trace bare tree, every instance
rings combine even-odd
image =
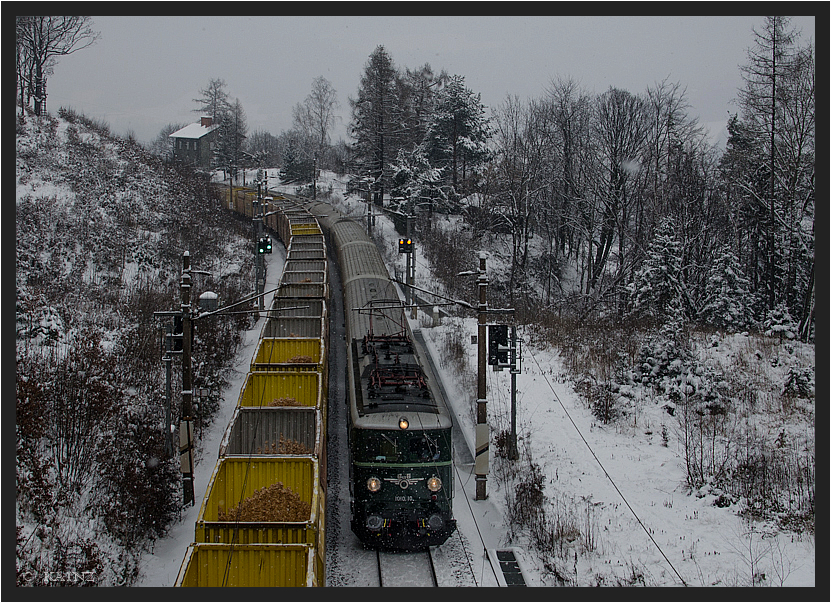
[[[50,74],[56,62],[56,57],[63,56],[88,47],[100,38],[100,33],[91,30],[91,18],[87,16],[18,16],[16,26],[17,44],[18,88],[26,87],[30,90],[29,97],[34,99],[34,112],[39,115],[45,112],[46,84],[46,76]],[[22,101],[21,112],[26,103]],[[21,100],[25,95],[21,90]]]
[[[295,105],[293,112],[294,128],[306,134],[306,136],[315,142],[315,151],[321,158],[329,144],[330,131],[336,120],[335,110],[340,106],[338,101],[336,92],[328,80],[321,76],[314,79],[311,92],[302,103]]]
[[[687,112],[690,107],[686,97],[686,89],[681,87],[680,83],[671,83],[666,79],[647,89],[646,100],[649,117],[649,132],[647,136],[645,165],[650,171],[653,201],[652,212],[656,215],[666,214],[668,202],[666,188],[666,179],[670,169],[670,157],[673,146],[681,145],[701,134],[702,130],[695,119],[689,117]]]
[[[620,89],[611,88],[598,98],[595,107],[595,118],[594,127],[598,154],[602,167],[597,180],[597,192],[602,207],[601,214],[600,233],[591,267],[590,288],[594,289],[598,285],[613,247],[617,244],[619,277],[625,267],[627,226],[632,218],[633,207],[641,180],[641,167],[648,128],[648,116],[645,103],[642,98]]]
[[[263,130],[257,130],[252,132],[247,141],[248,152],[255,156],[260,157],[266,166],[273,166],[279,164],[282,159],[282,150],[278,140],[275,136],[268,132]]]
[[[542,227],[549,237],[549,254],[551,267],[556,266],[561,255],[574,255],[579,264],[580,250],[587,234],[586,228],[588,188],[587,184],[594,167],[594,154],[591,150],[591,100],[575,80],[559,78],[552,81],[546,92],[545,102],[551,114],[552,157],[549,161],[551,188],[549,201],[541,210]]]
[[[187,125],[183,123],[169,123],[161,129],[156,138],[149,144],[148,149],[154,154],[164,159],[168,159],[172,156],[173,150],[170,135]]]
[[[549,103],[533,100],[524,105],[517,97],[509,97],[493,111],[494,160],[489,167],[488,196],[495,197],[502,228],[507,227],[511,234],[512,246],[511,275],[509,285],[512,304],[516,288],[523,286],[529,267],[529,243],[535,229],[541,220],[545,222],[554,219],[543,214],[547,210],[551,210],[552,165],[555,151],[552,147],[553,114]],[[543,231],[548,227],[543,223]]]

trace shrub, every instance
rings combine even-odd
[[[783,391],[784,397],[810,398],[814,398],[815,390],[814,367],[806,367],[793,366],[789,367]]]
[[[515,491],[510,513],[514,522],[520,526],[526,526],[530,524],[533,518],[538,517],[545,501],[543,477],[540,466],[532,462],[526,475],[523,475],[523,480],[515,486]]]

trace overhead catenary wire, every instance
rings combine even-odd
[[[535,355],[534,355],[530,345],[526,345],[526,349],[533,359],[546,383],[571,424],[611,484],[644,532],[655,546],[661,555],[684,586],[689,586],[672,563],[656,541],[635,510],[621,491],[588,442],[571,416],[546,375],[543,371]]]

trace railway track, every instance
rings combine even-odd
[[[430,549],[425,551],[413,552],[391,552],[377,551],[378,573],[379,587],[434,587],[438,586],[436,574]]]

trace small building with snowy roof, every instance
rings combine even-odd
[[[173,159],[206,169],[210,167],[212,154],[215,148],[218,126],[212,124],[212,118],[208,116],[202,116],[199,123],[190,124],[168,135],[173,142]]]

